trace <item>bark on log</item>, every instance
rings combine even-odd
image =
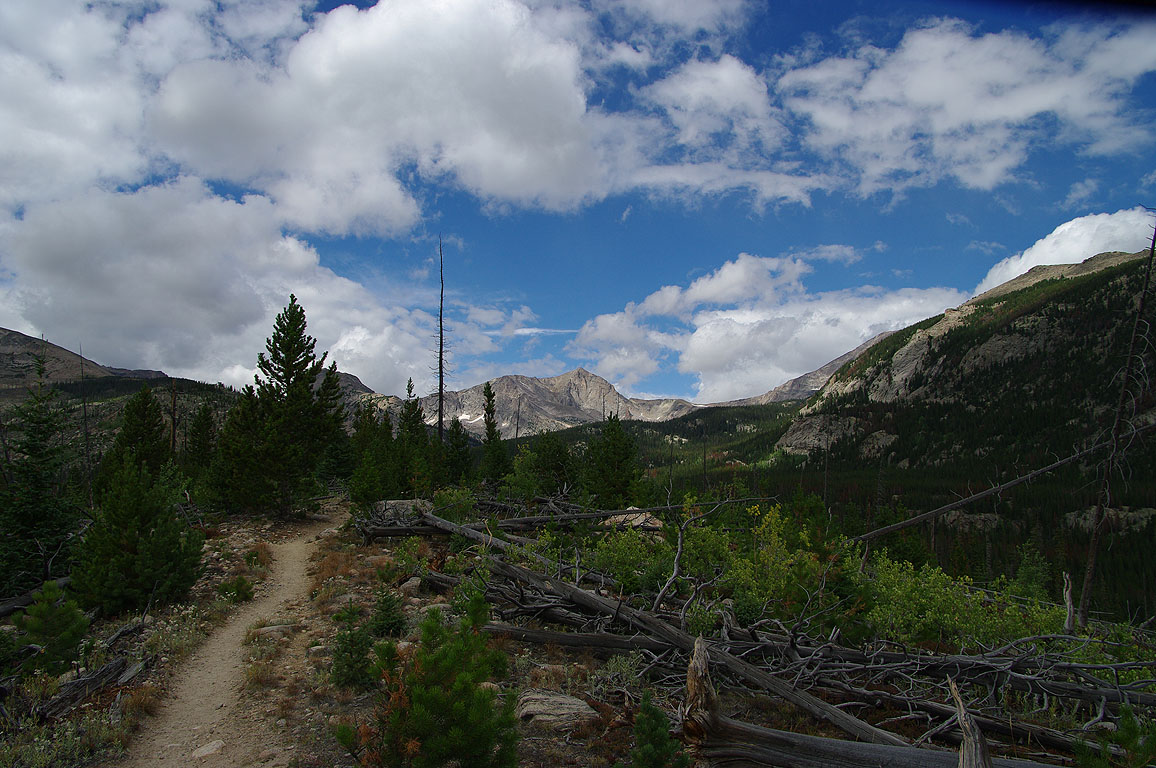
[[[95,693],[118,682],[128,667],[128,657],[118,657],[90,674],[62,684],[56,694],[44,704],[37,708],[36,712],[40,717],[55,719],[64,715]]]
[[[594,650],[628,651],[635,650],[646,650],[658,653],[670,650],[670,644],[645,637],[630,637],[607,633],[580,633],[530,629],[506,624],[491,623],[484,626],[483,631],[489,634],[522,642],[545,644]]]

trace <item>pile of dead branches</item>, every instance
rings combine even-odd
[[[721,636],[704,640],[701,650],[725,682],[780,697],[861,743],[843,758],[795,765],[843,765],[876,758],[855,750],[868,743],[915,753],[916,757],[888,757],[889,765],[932,765],[933,750],[965,742],[969,727],[1006,752],[1056,762],[1056,753],[1071,754],[1079,742],[1092,739],[1092,726],[1111,719],[1123,703],[1148,714],[1156,710],[1156,660],[1097,665],[1083,661],[1090,638],[1047,636],[1024,638],[976,655],[946,654],[882,643],[856,648],[842,646],[833,638],[812,638],[796,627],[765,625],[759,629],[741,628],[725,613]],[[649,659],[648,674],[660,683],[680,686],[696,640],[684,630],[686,602],[663,592],[644,601],[635,596],[616,594],[614,580],[576,564],[563,565],[536,554],[515,531],[525,533],[547,523],[556,528],[594,520],[621,520],[622,514],[639,517],[668,509],[595,511],[550,502],[547,514],[529,515],[521,508],[491,502],[478,505],[491,522],[460,525],[441,518],[428,507],[411,507],[402,519],[385,506],[358,526],[365,537],[455,534],[473,542],[484,559],[473,575],[480,578],[499,621],[486,630],[522,641],[580,648],[596,653],[639,651]],[[697,729],[700,754],[720,759],[729,754],[717,740],[735,737],[734,731]],[[1039,723],[1056,711],[1087,714],[1084,728],[1065,732]],[[460,577],[427,571],[424,578],[436,588],[451,588]],[[805,753],[815,747],[805,740],[780,747]],[[1022,760],[994,764],[1030,766]],[[952,699],[955,685],[964,693]],[[706,722],[734,722],[711,717]]]

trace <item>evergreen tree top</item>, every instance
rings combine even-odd
[[[304,309],[297,301],[295,295],[290,294],[290,303],[275,319],[273,335],[266,340],[266,353],[258,353],[258,367],[266,382],[257,381],[263,391],[270,390],[283,397],[290,389],[304,385],[311,390],[323,368],[328,353],[323,353],[319,360],[315,353],[316,340],[306,333],[307,322]]]

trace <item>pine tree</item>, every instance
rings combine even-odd
[[[154,479],[145,465],[129,452],[123,456],[121,465],[113,472],[98,515],[79,548],[79,562],[73,572],[73,587],[86,605],[100,607],[110,615],[151,604],[162,604],[178,600],[186,595],[200,572],[202,534],[188,528],[178,517],[175,508],[177,488],[169,478]]]
[[[13,621],[17,628],[26,634],[25,641],[30,644],[39,646],[42,650],[25,665],[31,669],[42,669],[54,675],[64,672],[68,664],[77,657],[77,650],[89,626],[89,620],[73,600],[65,600],[64,593],[56,581],[49,580],[34,596],[35,601],[25,612],[16,616]]]
[[[182,460],[182,465],[186,473],[195,480],[207,472],[212,462],[216,446],[217,434],[212,407],[207,403],[203,403],[196,413],[190,425],[187,443]]]
[[[353,434],[350,439],[351,450],[356,458],[355,468],[349,480],[350,499],[363,507],[383,499],[395,498],[400,494],[398,463],[388,412],[381,412],[380,418],[375,408],[362,405],[355,417]]]
[[[265,471],[269,461],[266,447],[272,440],[253,386],[245,386],[237,401],[228,412],[218,440],[217,450],[212,462],[209,475],[210,491],[216,503],[226,510],[237,512],[256,512],[267,508],[275,494],[275,487]]]
[[[146,383],[139,392],[128,400],[125,407],[122,426],[107,459],[111,471],[116,471],[125,452],[131,452],[154,474],[158,473],[171,458],[169,437],[160,403]]]
[[[455,631],[442,624],[440,614],[429,612],[421,626],[421,642],[409,660],[400,661],[392,644],[379,645],[378,662],[384,688],[380,695],[374,723],[367,724],[354,733],[348,730],[338,736],[347,747],[363,749],[363,764],[410,768],[434,768],[453,764],[461,768],[513,768],[517,762],[516,747],[517,735],[512,695],[499,707],[496,691],[481,684],[505,672],[505,655],[487,647],[487,636],[480,631],[486,620],[486,604],[478,597],[470,603],[467,616]]]
[[[325,367],[326,352],[319,359],[315,353],[316,340],[308,335],[305,311],[292,294],[289,303],[276,317],[272,336],[266,340],[266,352],[259,353],[256,389],[248,388],[225,422],[211,482],[222,504],[228,508],[254,511],[271,510],[288,515],[302,497],[313,493],[323,472],[326,480],[347,475],[352,469],[352,458],[345,447],[340,384],[335,364]]]
[[[401,475],[402,491],[409,493],[426,490],[430,480],[429,438],[425,422],[425,418],[420,399],[416,396],[412,379],[407,380],[407,392],[399,417],[397,441],[399,471]]]
[[[618,416],[611,414],[603,424],[600,434],[591,439],[587,452],[587,489],[597,497],[598,505],[604,509],[622,508],[628,505],[632,496],[632,487],[640,473],[637,457],[637,449],[633,440],[625,431]]]
[[[631,751],[629,767],[620,762],[614,768],[690,768],[690,759],[681,749],[680,743],[669,736],[669,723],[664,713],[652,703],[650,691],[645,691],[635,721],[634,734],[636,747]]]
[[[12,594],[24,591],[50,578],[54,571],[61,572],[68,564],[67,542],[78,520],[79,510],[67,492],[66,474],[67,454],[63,439],[63,415],[56,401],[57,393],[46,385],[43,362],[37,361],[38,379],[21,404],[14,409],[0,471],[0,529],[4,534],[0,539],[0,594]]]
[[[489,381],[483,386],[484,407],[483,420],[485,428],[485,435],[483,439],[483,452],[480,472],[483,480],[496,484],[512,470],[512,463],[503,443],[501,432],[497,425],[495,395]]]
[[[537,438],[534,445],[534,467],[537,478],[537,493],[544,496],[551,496],[561,493],[572,484],[574,472],[573,461],[568,449],[559,435],[554,432],[545,432]]]
[[[468,481],[472,466],[469,444],[469,437],[459,418],[454,416],[447,431],[445,468],[448,481],[452,484],[466,485]]]

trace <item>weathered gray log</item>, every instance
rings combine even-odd
[[[516,615],[530,615],[562,625],[583,628],[590,623],[587,617],[560,606],[528,608],[519,602],[509,589],[503,589],[501,585],[488,583],[486,587],[486,597],[492,602],[499,599],[517,606],[516,611],[505,611],[502,618],[506,619]],[[439,591],[444,593],[461,582],[459,578],[434,571],[427,571],[422,574],[423,582],[429,584]]]
[[[854,742],[804,735],[748,724],[720,714],[709,672],[710,650],[702,638],[698,638],[688,666],[686,702],[682,733],[694,756],[707,765],[746,766],[765,768],[860,768],[872,766],[891,768],[958,768],[960,758],[954,753],[907,746]],[[1043,768],[1044,764],[1015,759],[998,759],[991,762],[992,768]]]
[[[984,732],[1012,740],[1036,744],[1045,748],[1073,752],[1078,740],[1058,730],[1021,721],[1003,720],[972,713],[972,717]],[[872,701],[925,712],[936,717],[949,718],[956,714],[956,710],[951,706],[943,703],[894,694],[884,691],[860,689],[838,681],[823,680],[821,684],[858,701]],[[1118,748],[1111,747],[1113,754],[1118,754]]]
[[[643,636],[631,637],[608,633],[581,633],[531,629],[504,624],[491,623],[484,626],[482,631],[496,636],[507,637],[516,641],[597,650],[629,651],[634,650],[646,650],[658,653],[670,650],[670,644]]]
[[[997,680],[999,686],[1034,694],[1043,694],[1098,705],[1102,702],[1112,705],[1128,703],[1134,706],[1156,707],[1156,694],[1108,685],[1097,686],[1040,677],[1037,672],[1081,670],[1082,665],[1032,656],[985,656],[914,654],[892,651],[867,652],[828,644],[810,646],[798,641],[793,644],[785,638],[781,641],[766,642],[760,645],[742,645],[743,656],[792,653],[792,658],[806,661],[810,656],[817,662],[835,662],[865,673],[878,669],[895,674],[912,675],[916,674],[942,680],[952,677],[958,680],[985,680],[985,685]]]
[[[506,625],[491,624],[483,629],[488,633],[508,636],[517,641],[583,648],[593,650],[628,650],[643,649],[658,653],[671,647],[668,643],[644,637],[636,637],[607,633],[576,633],[548,630],[534,630]],[[1060,731],[1031,723],[993,718],[970,713],[971,718],[983,732],[1018,741],[1032,743],[1047,748],[1073,752],[1079,740]],[[837,695],[845,696],[857,701],[874,701],[891,705],[901,709],[913,708],[937,718],[947,719],[958,713],[951,706],[940,702],[913,698],[882,691],[857,688],[821,675],[813,678],[817,685]],[[732,643],[727,647],[732,651],[750,651],[757,647],[750,643]]]
[[[66,714],[98,691],[117,683],[128,667],[128,657],[118,657],[90,674],[62,684],[55,695],[36,710],[38,716],[54,720]]]
[[[137,621],[123,626],[114,632],[104,643],[106,650],[111,650],[116,644],[120,640],[127,636],[137,633],[145,628],[146,622],[142,619],[138,619]]]

